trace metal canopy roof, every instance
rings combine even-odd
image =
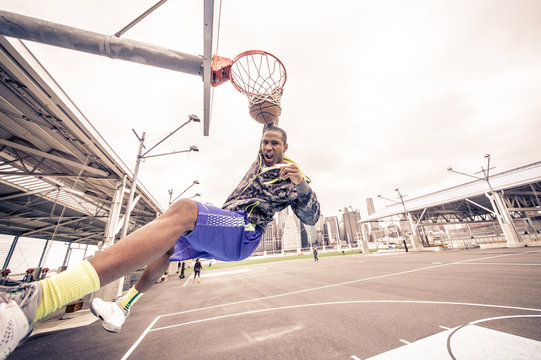
[[[104,231],[109,215],[115,190],[121,186],[124,178],[131,179],[131,172],[21,41],[0,36],[0,233],[11,235],[96,244],[103,240]],[[144,225],[164,211],[157,202],[139,182],[136,194],[141,196],[131,215],[132,227]],[[124,196],[122,207],[123,214],[128,196]]]
[[[410,212],[415,220],[424,223],[434,223],[473,222],[492,221],[496,220],[490,201],[485,194],[490,191],[487,182],[482,180],[475,180],[467,183],[408,200],[404,199],[404,204],[408,212]],[[489,176],[489,180],[494,191],[503,191],[503,198],[510,213],[513,218],[522,218],[528,213],[541,211],[541,161]],[[367,222],[379,220],[404,213],[404,208],[400,202],[387,207],[360,221]]]

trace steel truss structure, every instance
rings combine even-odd
[[[99,245],[104,241],[107,224],[111,221],[118,222],[121,213],[125,213],[127,196],[122,196],[130,186],[131,172],[34,57],[21,41],[0,37],[0,233],[16,236],[40,238]],[[137,184],[136,196],[139,200],[133,209],[131,220],[131,228],[146,224],[164,211],[157,202],[141,184]],[[118,234],[116,222],[109,234]],[[112,217],[116,212],[116,221]]]
[[[514,222],[523,221],[529,223],[526,227],[531,226],[532,222],[541,221],[541,161],[492,175],[490,180],[495,194],[491,194],[486,183],[482,180],[476,180],[430,194],[406,200],[405,205],[416,227],[436,225],[468,224],[477,223],[498,223],[498,216],[495,211],[502,211],[496,208],[493,200],[497,197],[501,199],[506,211]],[[401,204],[397,203],[387,207],[364,219],[360,222],[371,222],[388,219],[397,216],[402,221],[407,221]]]

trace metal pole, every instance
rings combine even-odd
[[[160,6],[168,0],[160,0],[159,2],[154,5],[146,11],[141,15],[135,19],[115,34],[115,36],[119,37],[121,36],[144,18],[149,15],[149,14]]]
[[[147,156],[147,154],[174,134],[183,127],[192,121],[192,120],[198,122],[200,121],[198,117],[195,115],[190,115],[189,120],[184,123],[178,127],[178,128],[171,132],[157,143],[148,150],[141,156],[144,157],[150,157],[152,156]],[[191,150],[192,149],[188,150],[191,151]]]
[[[68,248],[67,248],[65,256],[62,267],[63,268],[67,269],[67,264],[68,264],[71,253],[71,243],[69,243]]]
[[[146,133],[144,131],[140,139],[140,144],[136,162],[135,168],[130,189],[130,193],[128,199],[125,212],[124,221],[120,237],[120,240],[126,236],[128,227],[131,210],[131,207],[136,189],[137,177],[141,160],[141,156],[144,145],[145,137]]]
[[[172,188],[169,193],[170,193],[170,197],[169,206],[170,206],[192,187],[193,186],[196,184],[198,184],[200,183],[196,180],[194,180],[191,185],[182,192],[173,200],[171,200],[173,191]]]
[[[89,53],[132,62],[164,68],[203,77],[203,57],[183,53],[137,41],[117,37],[113,35],[105,35],[22,15],[0,10],[0,34],[7,36]]]
[[[3,266],[3,269],[6,269],[9,265],[11,258],[18,242],[19,236],[20,235],[16,235],[13,240],[13,241],[9,250]]]
[[[423,248],[423,245],[418,242],[418,238],[413,224],[413,220],[411,215],[407,210],[404,202],[403,197],[398,188],[394,190],[397,191],[399,195],[404,211],[405,216],[410,228],[412,239],[411,243],[414,250],[418,249],[419,248]]]
[[[38,265],[38,267],[41,267],[45,257],[45,253],[47,252],[47,248],[49,245],[50,241],[49,237],[46,241],[45,245],[42,252]]]

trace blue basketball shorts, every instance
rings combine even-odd
[[[233,212],[212,206],[202,204],[196,201],[198,208],[198,215],[195,227],[188,235],[183,235],[177,240],[174,250],[174,254],[170,257],[170,261],[180,261],[197,258],[211,259],[215,259],[223,261],[236,261],[244,259],[252,254],[259,244],[262,234],[262,230],[258,227],[250,223],[247,219],[245,211],[241,211]]]

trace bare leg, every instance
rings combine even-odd
[[[153,262],[163,256],[175,243],[182,234],[189,230],[193,230],[197,217],[197,205],[193,200],[183,199],[175,203],[163,214],[155,220],[127,236],[104,251],[95,255],[89,261],[99,276],[101,286],[115,280],[128,273]]]
[[[143,293],[147,292],[155,282],[163,274],[170,264],[169,258],[173,253],[174,247],[169,250],[169,251],[147,266],[138,280],[135,285],[135,289],[140,292]]]

